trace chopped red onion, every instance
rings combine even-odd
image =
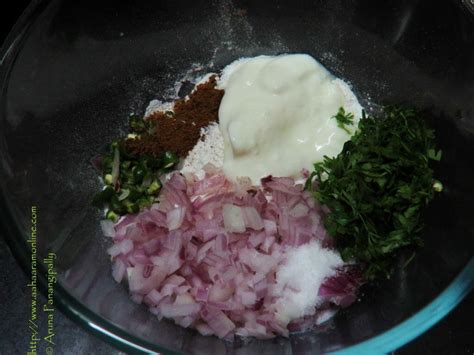
[[[103,220],[99,222],[102,230],[103,235],[107,237],[113,237],[115,234],[114,224],[112,221],[108,220]]]
[[[276,273],[286,263],[288,251],[311,241],[318,241],[323,248],[331,248],[333,243],[322,225],[325,209],[290,178],[262,178],[262,187],[253,187],[245,180],[233,184],[210,168],[203,180],[198,180],[190,174],[188,181],[179,174],[173,172],[162,188],[159,203],[140,213],[123,217],[115,224],[101,223],[104,234],[112,237],[114,244],[108,251],[113,260],[112,274],[117,283],[127,278],[133,302],[144,302],[158,318],[172,318],[179,326],[196,328],[203,335],[213,334],[225,339],[232,339],[234,335],[251,336],[265,339],[277,335],[288,336],[290,329],[295,329],[303,324],[299,319],[284,320],[276,316],[276,304],[279,298],[274,292],[277,287]],[[316,292],[323,305],[335,304],[345,306],[354,301],[357,289],[362,280],[359,269],[354,265],[346,265],[337,270],[334,276],[327,278]]]

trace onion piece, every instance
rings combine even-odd
[[[289,212],[289,215],[296,218],[305,216],[308,214],[309,210],[308,206],[307,206],[303,203],[298,203],[297,205],[292,208]]]
[[[159,286],[166,276],[166,269],[153,266],[150,275],[147,277],[144,276],[144,265],[134,265],[136,266],[127,268],[128,280],[130,291],[133,293],[145,294],[149,293],[153,289],[159,287]]]
[[[230,204],[224,204],[222,210],[224,222],[225,229],[229,232],[237,233],[241,233],[245,232],[246,228],[243,212],[241,208],[237,206]]]
[[[166,216],[166,220],[168,228],[170,231],[178,229],[182,224],[183,223],[186,211],[187,210],[183,207],[178,207],[167,212]]]
[[[197,303],[194,303],[190,304],[183,304],[179,305],[173,304],[165,304],[160,307],[161,314],[165,317],[171,318],[172,317],[187,316],[195,314],[199,312],[201,308],[201,305]]]
[[[221,286],[217,284],[215,284],[211,287],[208,298],[210,301],[217,302],[223,302],[227,300],[231,297],[233,293],[233,289],[231,287],[227,286]]]
[[[214,334],[214,332],[211,327],[210,328],[207,324],[201,323],[200,323],[195,326],[198,331],[201,335],[208,336]]]
[[[217,309],[207,307],[202,310],[201,313],[202,318],[206,321],[208,325],[214,332],[218,337],[222,338],[229,334],[235,328],[235,324],[221,311]]]
[[[257,211],[254,207],[243,207],[242,209],[244,221],[247,228],[250,228],[256,230],[260,230],[264,228],[264,225],[261,217]]]
[[[129,239],[124,239],[111,247],[107,250],[108,254],[114,257],[120,254],[124,255],[129,253],[133,248],[133,241]]]
[[[113,222],[109,220],[101,220],[100,223],[101,229],[104,236],[109,237],[114,237],[115,233],[114,222]]]
[[[125,275],[127,269],[126,265],[120,258],[116,258],[113,263],[112,268],[112,275],[114,279],[117,283],[120,283],[123,279]]]

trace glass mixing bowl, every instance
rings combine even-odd
[[[1,226],[14,253],[26,271],[30,268],[31,250],[26,242],[31,228],[31,207],[36,206],[38,229],[38,261],[51,251],[57,254],[56,266],[60,274],[55,290],[56,304],[78,323],[119,348],[132,352],[165,352],[207,354],[230,353],[300,354],[336,351],[358,353],[392,351],[428,329],[454,307],[472,287],[474,270],[473,256],[474,207],[473,203],[474,101],[474,23],[466,1],[271,1],[242,0],[226,1],[68,1],[32,1],[7,39],[0,54],[1,109],[0,128]],[[403,102],[425,109],[437,132],[443,158],[437,173],[446,188],[426,211],[425,245],[407,267],[402,254],[393,278],[363,287],[359,301],[313,331],[284,338],[228,344],[214,337],[204,337],[191,330],[181,328],[168,321],[159,321],[143,307],[131,302],[125,286],[117,284],[111,278],[109,259],[105,252],[109,242],[101,235],[99,224],[101,213],[90,205],[91,197],[101,186],[89,161],[108,142],[124,133],[129,112],[143,113],[150,99],[164,99],[175,81],[191,69],[196,73],[219,70],[238,57],[302,51],[311,54],[336,75],[350,82],[367,109],[375,104]],[[39,281],[44,289],[46,279],[42,268]]]

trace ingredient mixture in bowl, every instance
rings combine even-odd
[[[443,186],[433,178],[429,162],[440,159],[442,153],[435,150],[433,133],[414,110],[388,106],[375,117],[366,115],[348,84],[332,75],[312,57],[302,54],[241,58],[219,72],[206,75],[186,98],[172,103],[159,103],[146,117],[130,116],[130,135],[111,143],[109,153],[94,159],[94,164],[101,172],[105,187],[94,198],[94,205],[105,209],[106,218],[100,223],[105,235],[112,238],[113,244],[108,251],[112,258],[112,275],[117,282],[127,282],[133,301],[144,304],[159,318],[169,318],[180,326],[194,328],[203,335],[213,335],[230,340],[235,336],[267,338],[306,330],[332,316],[338,308],[354,303],[359,285],[374,278],[389,276],[392,262],[399,251],[421,243],[421,210]]]

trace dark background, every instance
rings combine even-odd
[[[0,315],[3,319],[0,323],[0,354],[9,354],[26,353],[28,341],[29,331],[27,327],[29,295],[26,285],[27,281],[22,271],[15,261],[2,237],[0,237],[0,269],[4,272],[0,273]],[[455,311],[422,336],[396,352],[396,354],[474,354],[474,339],[472,319],[474,312],[474,294],[470,294]],[[61,354],[119,354],[120,352],[88,333],[57,311],[55,322],[55,328],[60,329],[55,338],[55,352]],[[29,2],[18,0],[3,3],[3,8],[0,14],[0,42],[2,42],[17,19]],[[39,301],[44,304],[44,298]]]

